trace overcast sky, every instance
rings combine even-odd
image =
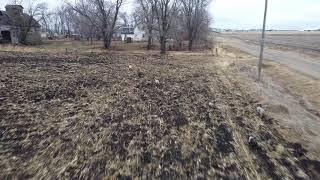
[[[267,23],[267,29],[320,29],[320,0],[269,0]],[[214,18],[214,27],[221,28],[244,29],[261,28],[263,19],[264,6],[265,0],[214,0],[211,6],[210,11]]]
[[[269,0],[269,5],[267,21],[267,28],[270,29],[320,29],[320,0]],[[237,29],[257,29],[261,28],[263,15],[264,5],[265,0],[213,0],[209,10],[214,20],[212,27],[218,28]],[[59,4],[60,0],[46,0],[52,9]],[[123,10],[127,12],[131,11],[133,4],[129,2]],[[4,5],[11,0],[0,0],[1,9],[4,9]]]

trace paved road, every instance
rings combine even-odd
[[[265,59],[273,61],[287,66],[295,70],[318,79],[320,79],[320,59],[315,59],[311,57],[300,54],[295,52],[287,51],[276,50],[268,48],[266,48],[265,51],[264,55]],[[219,38],[219,39],[222,43],[233,47],[236,48],[253,55],[257,57],[259,57],[260,47],[257,45],[247,43],[244,41],[237,39],[231,38],[227,38],[223,37],[225,38]]]

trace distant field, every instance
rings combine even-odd
[[[311,55],[318,56],[320,52],[320,32],[267,32],[266,37],[266,42],[268,46],[272,47],[285,49],[292,50],[297,50],[297,51]],[[254,44],[260,43],[261,34],[257,32],[238,32],[236,33],[223,33],[222,36],[227,37],[237,38],[252,43],[256,43]]]

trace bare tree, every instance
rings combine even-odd
[[[130,24],[130,19],[129,15],[125,12],[124,13],[120,13],[119,16],[123,22],[124,25],[126,26]]]
[[[87,18],[73,10],[70,6],[66,4],[62,4],[62,5],[56,8],[49,12],[46,11],[41,14],[41,18],[40,22],[42,26],[43,30],[50,34],[50,37],[55,37],[55,35],[66,37],[66,36],[70,37],[71,33],[79,35],[79,36],[73,36],[78,39],[80,37],[84,39],[91,40],[92,43],[93,37],[97,38],[101,35],[100,26],[99,21],[91,14],[93,18]],[[98,32],[97,27],[99,27],[99,31]]]
[[[50,15],[57,16],[58,16],[60,22],[59,23],[61,27],[59,28],[63,31],[62,34],[67,35],[65,34],[69,35],[71,34],[71,30],[75,21],[77,20],[77,18],[72,8],[71,8],[67,5],[66,4],[62,4],[60,7],[56,8],[52,14]]]
[[[165,54],[166,52],[166,42],[168,33],[171,26],[171,21],[177,12],[178,8],[178,0],[152,0],[152,2],[155,8],[155,15],[156,15],[159,34],[160,48],[160,52],[161,54]]]
[[[45,27],[44,28],[45,32],[48,32],[50,28],[49,29],[50,24],[49,26],[49,20],[51,15],[52,14],[45,11],[42,11],[41,13],[41,17],[39,21],[39,22],[43,24],[41,25]]]
[[[172,22],[173,26],[170,29],[169,33],[169,37],[173,39],[172,40],[169,49],[176,50],[182,50],[183,48],[183,43],[187,36],[187,35],[186,29],[184,23],[184,18],[182,13],[178,13],[172,20]]]
[[[147,49],[150,50],[152,46],[153,36],[153,32],[155,24],[155,12],[156,14],[155,7],[155,2],[152,0],[136,0],[136,1],[138,5],[136,9],[134,14],[135,18],[136,24],[141,26],[147,30],[148,40]]]
[[[100,29],[103,39],[105,48],[109,49],[111,46],[111,42],[116,29],[116,25],[121,6],[123,5],[124,0],[114,0],[116,1],[108,0],[79,0],[76,4],[72,4],[68,2],[66,2],[72,9],[82,16],[88,19],[90,23]]]
[[[198,38],[199,38],[201,28],[204,26],[208,25],[207,21],[208,15],[207,8],[210,2],[210,0],[180,0],[182,4],[182,10],[184,18],[185,25],[187,30],[189,44],[188,45],[188,49],[191,51],[193,47],[194,41]]]
[[[58,23],[60,27],[59,32],[61,33],[59,34],[65,35],[65,24],[66,22],[64,10],[62,7],[61,10],[60,8],[57,12],[57,14],[59,21],[59,23]]]

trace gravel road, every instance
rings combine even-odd
[[[320,65],[319,60],[316,59],[296,52],[290,51],[284,51],[267,48],[265,48],[265,50],[264,55],[265,59],[273,61],[287,66],[293,69],[302,73],[313,77],[317,79],[320,79]],[[242,51],[246,52],[255,56],[258,57],[260,52],[260,46],[254,44],[248,43],[245,41],[237,39],[222,37],[224,38],[219,37],[218,40],[224,44],[241,50]]]

